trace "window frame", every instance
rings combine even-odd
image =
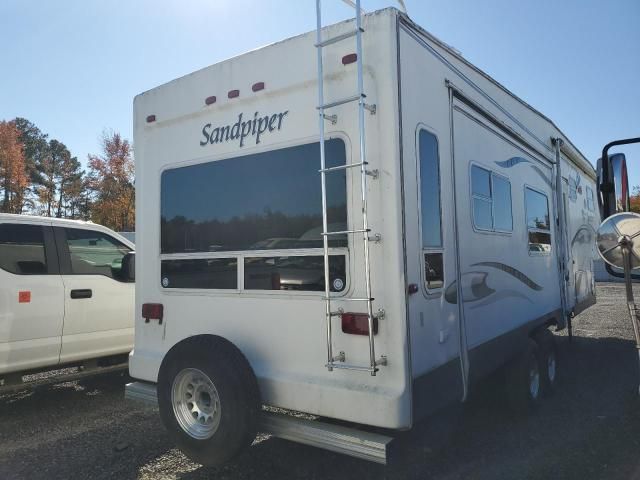
[[[169,260],[231,258],[237,259],[237,285],[235,289],[203,289],[163,287],[161,275],[157,283],[160,293],[170,295],[196,294],[201,295],[224,295],[277,296],[310,297],[316,298],[324,296],[324,291],[268,290],[244,289],[244,259],[259,257],[316,256],[324,256],[324,248],[273,249],[265,250],[242,250],[211,252],[162,253],[162,238],[158,227],[157,244],[158,254],[157,259],[159,272],[161,262]],[[242,155],[234,155],[238,152],[226,152],[221,154],[199,158],[195,160],[173,162],[163,166],[158,173],[158,185],[160,185],[164,171],[223,160],[240,156],[252,155],[315,143],[319,143],[316,136],[248,149]],[[349,295],[352,287],[351,282],[353,275],[351,257],[351,253],[353,246],[353,235],[347,235],[347,247],[329,247],[329,255],[343,255],[345,259],[345,286],[341,292],[333,292],[332,297],[341,297]],[[345,173],[346,217],[348,230],[353,229],[354,221],[351,205],[352,193],[352,169],[346,168]],[[343,132],[327,133],[326,140],[338,139],[343,141],[345,149],[345,165],[353,162],[352,144],[349,137]],[[156,221],[159,227],[161,223],[162,210],[158,209]],[[320,184],[320,175],[318,171],[318,183]],[[162,192],[158,192],[161,199]]]
[[[136,251],[110,234],[100,229],[84,228],[72,225],[57,225],[53,227],[55,239],[58,248],[58,252],[60,267],[60,272],[62,275],[75,276],[102,276],[119,283],[132,283],[101,273],[74,273],[72,269],[71,260],[71,255],[68,247],[67,240],[66,229],[72,229],[98,233],[109,237],[111,240],[120,244],[129,250],[129,253]]]
[[[504,235],[513,235],[514,228],[513,213],[513,196],[512,183],[509,177],[479,163],[473,161],[469,163],[469,184],[470,210],[471,222],[473,229],[476,233]],[[511,229],[509,230],[495,228],[495,210],[494,187],[494,177],[498,177],[507,182],[509,186],[510,202]],[[489,173],[490,185],[490,191],[491,197],[486,197],[483,195],[475,194],[473,190],[473,178],[472,173],[474,167],[479,168]],[[474,201],[475,199],[490,203],[491,207],[491,220],[492,228],[488,229],[477,225],[475,219],[475,212]]]
[[[552,226],[554,222],[551,213],[549,202],[549,196],[544,191],[525,183],[523,186],[524,218],[524,223],[526,230],[526,245],[529,256],[550,256],[553,252],[553,239]],[[527,190],[537,193],[545,197],[547,208],[547,213],[549,217],[549,228],[545,229],[529,227],[528,222],[528,213]],[[529,240],[529,232],[538,233],[548,233],[550,238],[549,244],[550,248],[548,252],[543,252],[531,251],[530,248],[531,243]]]
[[[46,273],[36,274],[31,274],[12,272],[1,267],[0,266],[0,271],[10,275],[27,276],[60,275],[60,267],[59,256],[54,238],[54,233],[50,223],[35,223],[20,221],[8,221],[0,221],[0,225],[25,226],[40,227],[43,234],[43,243],[46,265]]]
[[[446,278],[444,252],[444,237],[442,216],[442,182],[440,152],[440,144],[438,136],[434,131],[423,124],[418,124],[415,137],[417,195],[417,210],[419,234],[420,237],[419,256],[423,294],[430,296],[437,295],[441,293],[446,283]],[[420,135],[423,131],[430,135],[435,139],[436,147],[436,157],[438,169],[438,177],[437,181],[438,187],[439,210],[440,236],[440,246],[424,246],[424,228],[422,210],[422,168],[420,144]],[[443,279],[441,287],[428,287],[426,267],[426,254],[441,254],[443,263],[442,274]]]

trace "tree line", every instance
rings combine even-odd
[[[33,123],[23,117],[7,121],[0,121],[0,212],[20,214],[41,215],[51,217],[90,220],[118,231],[133,231],[135,223],[135,195],[133,154],[130,142],[116,132],[103,132],[100,154],[88,154],[86,171],[76,156],[73,156],[65,144],[43,132]]]

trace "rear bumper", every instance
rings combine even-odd
[[[125,399],[139,401],[150,405],[157,406],[157,385],[149,382],[134,382],[126,385],[125,388]]]

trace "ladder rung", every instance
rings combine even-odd
[[[367,367],[347,364],[340,362],[332,362],[325,365],[327,367],[339,369],[351,370],[371,372],[377,372],[378,368]]]
[[[320,173],[325,172],[323,173],[335,171],[344,170],[351,168],[360,167],[358,166],[368,165],[368,162],[364,161],[366,162],[362,162],[347,164],[339,166],[327,168],[319,170]]]
[[[344,104],[360,100],[360,98],[365,98],[366,96],[365,94],[359,95],[361,94],[358,94],[348,97],[332,102],[321,105],[317,107],[318,110],[322,110],[335,107]]]
[[[351,234],[362,233],[367,233],[371,231],[371,229],[359,229],[355,230],[336,231],[330,232],[323,232],[320,234],[326,236],[337,235]]]
[[[355,29],[355,30],[347,32],[343,34],[335,36],[336,37],[329,38],[315,45],[316,47],[321,48],[341,41],[347,39],[356,35],[359,29]],[[364,28],[360,28],[360,32],[364,32]]]
[[[370,298],[347,298],[335,296],[336,297],[323,297],[323,300],[345,301],[360,301],[365,302],[372,301],[372,303],[375,299],[374,297]]]

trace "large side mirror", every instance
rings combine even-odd
[[[620,153],[607,156],[609,161],[603,162],[602,158],[598,160],[597,170],[598,174],[598,198],[601,216],[603,220],[614,214],[629,211],[630,205],[630,195],[628,181],[628,177],[625,154]]]
[[[122,258],[122,265],[120,275],[123,281],[130,282],[135,282],[135,252],[129,252]]]
[[[601,157],[597,166],[598,182],[597,186],[598,194],[598,201],[600,209],[601,217],[603,221],[614,214],[629,211],[630,207],[630,195],[628,181],[626,161],[624,154],[619,153],[611,155],[608,154],[609,149],[614,146],[633,144],[640,143],[640,137],[636,137],[613,141],[604,146]]]

